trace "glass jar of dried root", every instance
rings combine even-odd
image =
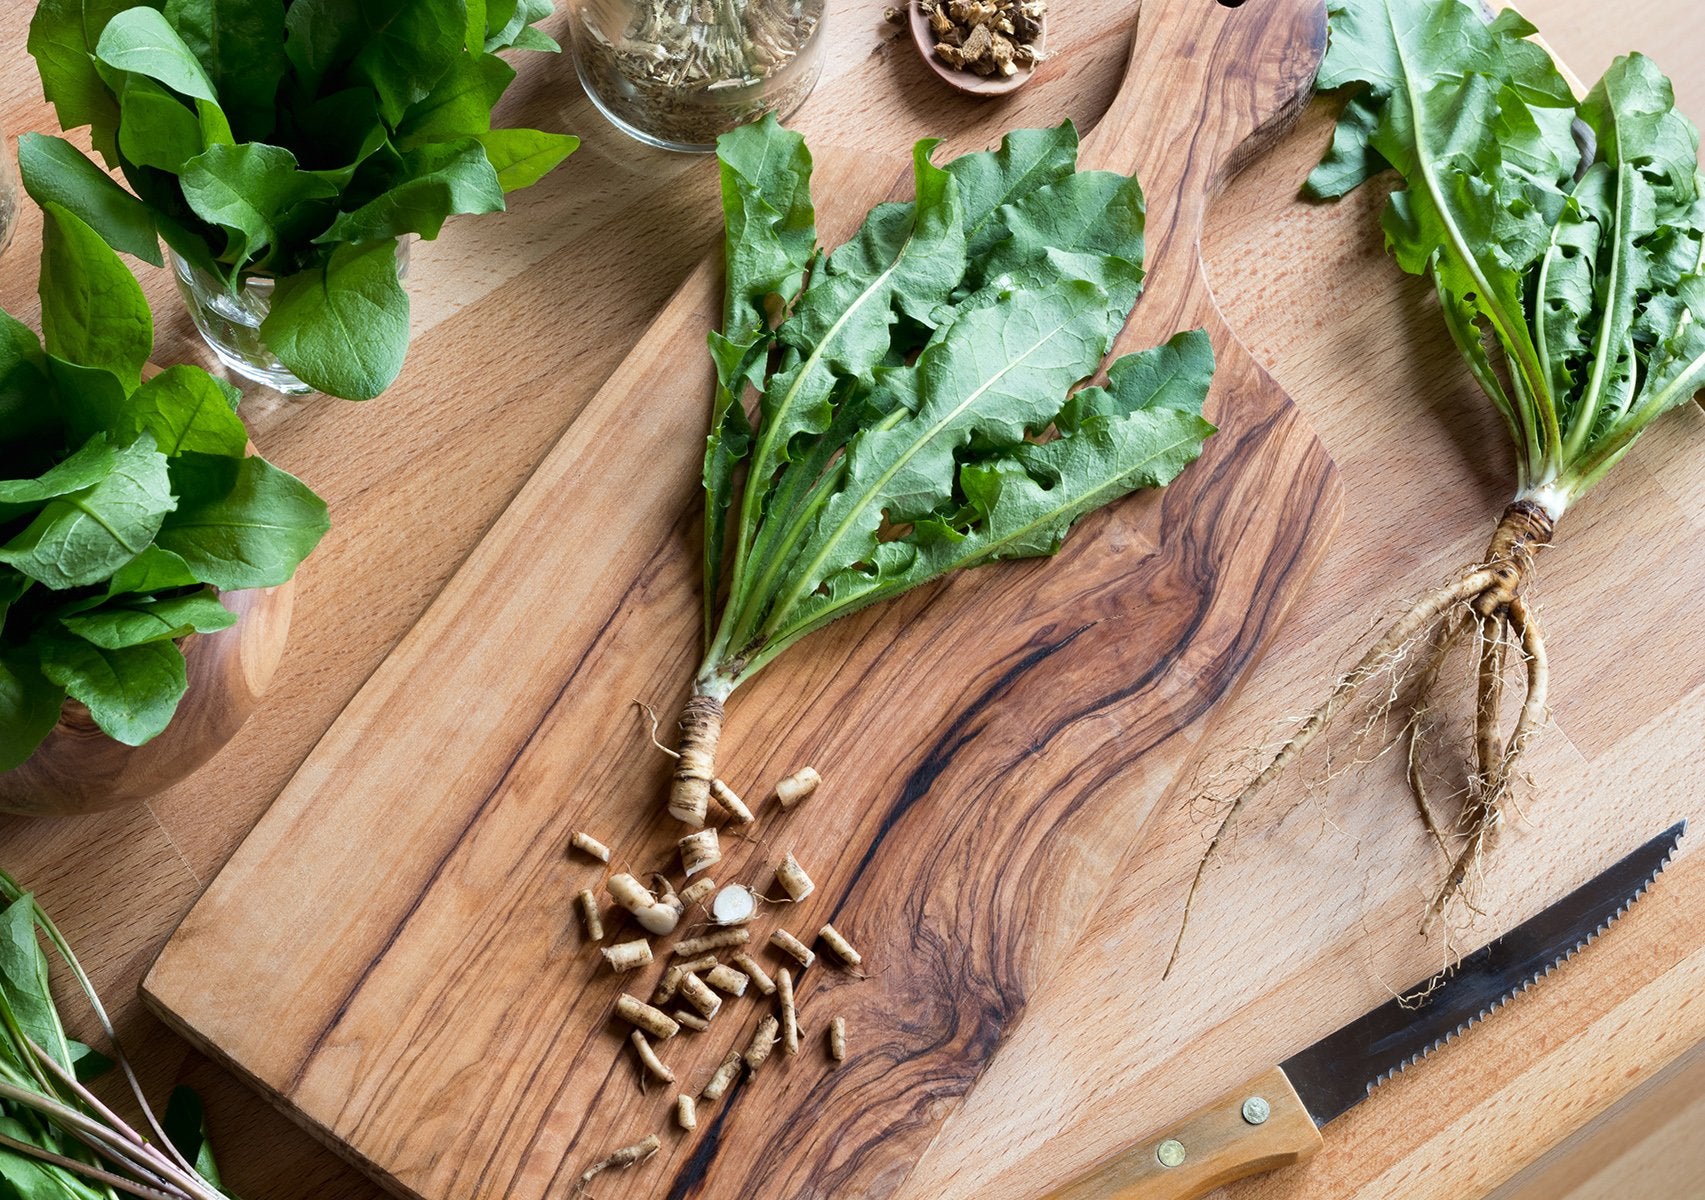
[[[786,118],[806,99],[820,75],[825,0],[576,0],[571,27],[571,44],[577,72],[591,99],[611,122],[638,139],[670,150],[712,151],[718,135],[773,111]]]

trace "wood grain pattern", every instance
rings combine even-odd
[[[579,131],[587,143],[566,170],[514,199],[510,216],[453,222],[442,241],[417,247],[412,272],[415,342],[403,380],[381,403],[280,402],[251,391],[243,411],[267,457],[311,481],[331,501],[335,525],[301,582],[288,654],[262,708],[209,767],[146,805],[81,819],[0,822],[0,860],[37,890],[80,949],[156,1095],[186,1082],[205,1094],[227,1179],[245,1200],[379,1200],[381,1190],[155,1022],[136,998],[136,984],[168,934],[387,652],[403,636],[710,244],[717,218],[714,175],[699,161],[638,149],[605,127],[580,94],[568,63],[531,57],[502,109],[502,122]],[[993,1067],[946,1124],[901,1194],[908,1200],[1034,1198],[1371,1005],[1436,962],[1436,949],[1413,938],[1413,901],[1431,864],[1406,811],[1381,800],[1402,782],[1374,771],[1322,802],[1276,794],[1214,879],[1218,918],[1166,988],[1156,979],[1208,809],[1182,796],[1151,820],[1092,926],[1008,1033]],[[1472,457],[1481,406],[1424,286],[1401,277],[1383,256],[1371,197],[1334,209],[1296,203],[1296,185],[1326,140],[1331,111],[1321,103],[1277,149],[1238,177],[1209,213],[1203,256],[1228,321],[1298,401],[1343,468],[1350,504],[1318,578],[1195,759],[1207,779],[1305,705],[1378,608],[1427,586],[1478,548],[1507,497],[1505,473]],[[1705,484],[1699,414],[1677,414],[1627,463],[1544,569],[1547,626],[1568,649],[1557,673],[1564,713],[1547,739],[1550,785],[1528,804],[1489,880],[1479,938],[1491,937],[1696,802],[1705,664],[1701,523],[1689,499]],[[1461,1200],[1544,1166],[1583,1124],[1609,1117],[1700,1038],[1697,951],[1705,874],[1688,858],[1604,942],[1479,1031],[1336,1121],[1313,1164],[1228,1188],[1227,1195],[1316,1200],[1322,1195]],[[894,157],[917,136],[948,135],[943,154],[990,145],[1008,127],[1097,120],[1123,70],[1133,6],[1123,0],[1073,0],[1050,29],[1051,62],[1018,94],[992,103],[943,93],[876,0],[837,0],[823,83],[795,120],[811,139]],[[1529,0],[1521,6],[1583,77],[1595,78],[1615,52],[1641,45],[1673,73],[1684,112],[1705,113],[1705,10],[1681,0],[1649,0],[1611,10],[1593,0]],[[1562,1177],[1551,1197],[1638,1195],[1644,1200],[1692,1200],[1705,1166],[1705,1139],[1662,1139],[1661,1127],[1595,1178]],[[23,49],[30,4],[0,7],[0,123],[10,133],[55,128]],[[32,320],[38,223],[27,205],[17,243],[0,262],[0,307]],[[139,269],[159,315],[160,361],[207,361],[163,271]],[[1634,556],[1641,586],[1606,589],[1592,566]]]
[[[1195,1200],[1226,1184],[1308,1160],[1322,1148],[1322,1136],[1282,1068],[1274,1068],[1217,1098],[1178,1124],[1117,1155],[1083,1178],[1049,1194],[1046,1200]],[[1260,1119],[1251,1121],[1247,1106],[1253,1101],[1263,1104]]]
[[[256,709],[284,654],[295,590],[293,581],[278,587],[226,593],[220,600],[240,618],[236,625],[212,634],[192,635],[182,641],[188,688],[167,731],[140,747],[125,746],[104,734],[81,703],[67,700],[60,721],[27,762],[0,775],[0,811],[27,816],[76,816],[121,806],[156,795],[193,774],[229,743]]]
[[[1298,110],[1323,47],[1324,11],[1316,0],[1274,0],[1247,16],[1191,0],[1154,0],[1145,11],[1121,100],[1084,146],[1084,165],[1138,171],[1150,196],[1148,288],[1114,352],[1156,344],[1178,329],[1207,324],[1221,358],[1208,413],[1221,428],[1200,463],[1172,487],[1089,520],[1059,561],[979,573],[864,614],[778,666],[732,705],[721,764],[749,794],[794,762],[815,761],[830,782],[808,807],[757,835],[793,849],[820,883],[816,895],[784,914],[796,929],[831,920],[865,950],[872,974],[855,985],[820,968],[803,973],[799,1004],[820,1027],[831,1007],[845,1015],[858,1048],[836,1071],[803,1059],[735,1088],[694,1139],[676,1139],[623,1183],[631,1194],[716,1197],[889,1195],[1077,935],[1140,825],[1183,765],[1213,706],[1242,675],[1305,580],[1338,513],[1335,471],[1291,405],[1219,320],[1200,269],[1199,244],[1207,198],[1249,145]],[[664,863],[677,831],[656,809],[664,763],[635,733],[630,696],[678,700],[696,654],[693,526],[707,368],[698,346],[714,321],[715,269],[697,274],[311,756],[291,786],[190,915],[144,985],[160,1012],[413,1197],[555,1195],[589,1162],[663,1124],[667,1098],[636,1093],[607,1026],[619,979],[597,975],[564,932],[560,897],[587,882],[560,861],[570,830],[587,826],[647,872]],[[845,225],[872,199],[851,160],[822,194]],[[669,1044],[684,1078],[705,1075],[727,1047],[728,1034]],[[736,854],[718,870],[761,883],[766,848]],[[304,893],[330,914],[308,924],[290,902]],[[563,528],[599,530],[596,541],[551,538]],[[631,472],[651,447],[644,489]],[[640,413],[633,398],[669,396]]]

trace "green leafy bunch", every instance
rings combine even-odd
[[[1473,0],[1335,0],[1330,7],[1331,42],[1318,83],[1351,92],[1330,148],[1307,184],[1315,197],[1338,197],[1391,166],[1407,185],[1392,195],[1383,220],[1388,245],[1405,271],[1433,277],[1453,337],[1481,386],[1503,416],[1517,449],[1520,498],[1537,501],[1556,518],[1611,468],[1653,420],[1693,398],[1705,381],[1705,216],[1695,127],[1675,110],[1672,85],[1643,54],[1619,58],[1579,102],[1544,48],[1528,39],[1536,28],[1511,9],[1487,23]]]
[[[209,1145],[201,1100],[189,1088],[176,1088],[161,1119],[149,1108],[99,997],[64,936],[33,898],[8,874],[0,870],[0,1108],[0,1195],[15,1200],[112,1200],[132,1196],[158,1200],[228,1200]],[[49,961],[43,939],[75,981],[114,1052],[116,1061],[68,1037],[49,985]],[[121,1068],[149,1131],[140,1134],[84,1085],[116,1067]]]
[[[1136,180],[1110,172],[1077,170],[1074,126],[1013,132],[996,149],[933,165],[931,140],[914,148],[915,200],[875,207],[851,240],[831,252],[817,246],[807,146],[771,119],[724,136],[719,145],[727,234],[726,317],[710,340],[718,380],[706,457],[705,610],[706,658],[696,690],[719,700],[805,635],[842,616],[962,567],[1056,552],[1079,516],[1139,488],[1163,485],[1197,457],[1213,428],[1201,415],[1215,360],[1205,331],[1182,332],[1163,346],[1114,361],[1104,385],[1072,390],[1097,371],[1141,290],[1144,202]],[[747,389],[758,392],[755,420],[747,413]]]
[[[397,276],[396,239],[409,235],[435,239],[448,216],[502,211],[507,193],[536,183],[578,147],[575,137],[526,129],[492,129],[492,108],[517,74],[496,52],[512,48],[555,51],[557,44],[533,26],[552,11],[551,0],[152,0],[40,0],[28,38],[45,90],[66,130],[88,125],[99,157],[123,174],[129,193],[63,138],[25,136],[19,150],[25,186],[37,200],[73,210],[119,250],[161,266],[160,238],[190,265],[233,288],[251,274],[278,280],[262,338],[289,370],[320,391],[357,400],[377,396],[400,372],[408,342],[408,298]]]
[[[235,389],[195,367],[181,366],[141,378],[154,339],[151,315],[141,289],[117,256],[89,226],[68,210],[49,203],[45,210],[40,290],[43,338],[0,311],[0,618],[0,770],[22,763],[55,724],[67,695],[85,704],[101,729],[125,744],[142,744],[165,729],[186,689],[186,667],[178,639],[227,627],[237,619],[210,591],[268,587],[287,581],[328,528],[326,505],[296,478],[249,454]]]

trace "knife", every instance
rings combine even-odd
[[[1234,1180],[1307,1160],[1324,1145],[1319,1129],[1364,1099],[1378,1084],[1422,1058],[1520,994],[1589,943],[1646,891],[1669,861],[1688,823],[1681,821],[1500,938],[1461,960],[1442,980],[1427,979],[1210,1104],[1161,1135],[1145,1141],[1049,1196],[1046,1200],[1191,1200]]]

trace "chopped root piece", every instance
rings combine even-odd
[[[824,924],[819,933],[820,937],[833,953],[849,966],[858,966],[862,964],[862,956],[832,924]]]
[[[678,897],[670,896],[672,903],[660,901],[631,875],[623,873],[610,876],[605,886],[616,903],[631,913],[644,929],[653,934],[662,935],[672,932],[679,922],[680,910],[673,906],[679,903]]]
[[[691,905],[697,903],[716,889],[718,885],[714,879],[707,877],[695,881],[689,884],[680,891],[679,897],[684,905]]]
[[[710,1023],[708,1019],[699,1014],[683,1008],[677,1008],[671,1013],[672,1018],[683,1027],[699,1033],[708,1030]]]
[[[644,1069],[661,1082],[668,1083],[676,1082],[674,1072],[660,1060],[642,1031],[635,1029],[630,1036],[630,1040]]]
[[[778,929],[771,935],[770,945],[796,959],[803,967],[810,967],[815,960],[815,953],[787,931]]]
[[[778,882],[794,902],[802,901],[814,891],[814,883],[799,864],[791,851],[782,863],[777,866],[775,876]]]
[[[714,828],[706,827],[679,839],[677,844],[684,872],[689,878],[709,868],[721,860],[718,836]]]
[[[689,1132],[695,1130],[697,1125],[696,1104],[694,1099],[691,1095],[683,1093],[677,1096],[676,1105],[676,1120],[680,1128]]]
[[[846,1025],[844,1016],[837,1015],[831,1019],[828,1031],[829,1058],[838,1063],[844,1061],[846,1056]]]
[[[728,965],[717,965],[709,970],[703,980],[712,987],[731,996],[738,997],[743,996],[750,980],[746,974]]]
[[[731,961],[733,965],[743,971],[762,994],[771,995],[777,991],[776,983],[755,959],[745,952],[734,954]]]
[[[650,943],[642,938],[616,944],[602,949],[602,953],[613,972],[621,973],[651,964],[653,957]]]
[[[684,977],[688,974],[709,970],[717,965],[717,959],[712,955],[689,961],[673,964],[665,972],[660,980],[653,1002],[659,1004],[666,1002],[675,996]]]
[[[637,1143],[617,1150],[599,1162],[586,1169],[578,1179],[578,1190],[583,1192],[592,1179],[606,1170],[628,1168],[644,1161],[656,1153],[661,1148],[661,1139],[654,1133]]]
[[[779,782],[775,789],[776,796],[784,810],[790,810],[811,796],[821,784],[821,777],[814,768],[807,766]]]
[[[661,1040],[666,1040],[678,1032],[679,1026],[662,1011],[625,993],[618,998],[615,1008],[616,1015],[628,1023]]]
[[[750,936],[749,931],[743,927],[736,927],[680,941],[673,948],[673,953],[678,956],[698,955],[710,951],[747,943]]]
[[[784,968],[778,971],[776,978],[780,1011],[780,1022],[781,1036],[784,1053],[790,1056],[797,1055],[799,1046],[799,1034],[792,976],[791,970]]]
[[[695,1008],[708,1019],[714,1017],[721,1007],[722,998],[705,983],[699,976],[689,973],[682,976],[679,989],[680,997]]]
[[[657,907],[668,910],[672,915],[671,932],[685,911],[685,903],[677,893],[665,875],[655,873],[652,877],[653,883],[653,890],[657,897]]]
[[[711,915],[716,924],[727,926],[741,925],[753,918],[756,908],[755,898],[749,889],[739,884],[732,884],[722,889],[717,895],[711,906]]]
[[[712,697],[696,695],[688,699],[680,723],[682,732],[668,807],[671,816],[695,828],[704,825],[707,814],[711,783],[715,776],[715,759],[723,721],[723,704]]]
[[[720,1099],[737,1077],[742,1058],[741,1053],[736,1050],[731,1050],[727,1054],[712,1077],[701,1092],[701,1099],[713,1102]]]
[[[710,792],[712,798],[728,815],[730,821],[737,825],[751,824],[755,819],[752,811],[738,794],[720,779],[712,780]]]
[[[776,1043],[779,1023],[776,1017],[772,1015],[765,1017],[756,1029],[743,1057],[749,1072],[755,1073],[769,1057]]]
[[[605,844],[583,831],[576,831],[571,838],[571,847],[576,849],[601,862],[608,863],[611,858],[611,851]]]
[[[595,942],[603,940],[604,930],[598,903],[596,896],[590,889],[582,889],[577,895],[577,901],[582,917],[588,940]]]

